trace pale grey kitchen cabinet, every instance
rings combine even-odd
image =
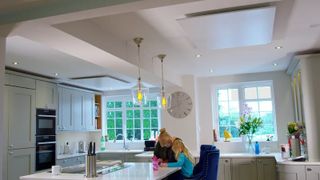
[[[53,109],[57,109],[58,95],[57,89],[57,85],[53,83],[37,80],[36,83],[36,107],[38,108]]]
[[[94,114],[95,103],[94,94],[92,93],[85,92],[84,95],[83,113],[84,120],[86,124],[86,130],[91,131],[96,129],[95,112]]]
[[[5,143],[8,147],[4,148],[4,152],[7,154],[4,158],[4,162],[6,163],[5,168],[4,177],[9,180],[18,180],[20,176],[30,174],[34,172],[35,168],[35,115],[35,90],[26,88],[20,88],[24,85],[18,86],[20,87],[5,86],[5,120],[4,124],[5,128],[3,128],[6,134],[5,139]]]
[[[62,87],[58,87],[59,104],[58,117],[56,125],[58,131],[90,131],[95,130],[96,124],[95,126],[94,108],[95,102],[93,93],[73,88]]]
[[[220,158],[219,162],[218,175],[218,180],[231,180],[231,159],[227,158]]]
[[[305,167],[306,175],[306,180],[320,180],[320,166],[307,166]]]
[[[306,180],[305,166],[303,165],[294,165],[282,164],[278,164],[277,167],[278,180]]]
[[[35,172],[35,148],[29,148],[27,149],[21,149],[9,151],[8,157],[7,162],[8,160],[8,180],[19,180],[19,177],[22,176],[31,174]]]
[[[59,108],[60,110],[59,117],[61,125],[61,130],[64,131],[70,131],[74,130],[74,124],[72,116],[72,112],[73,94],[73,90],[71,89],[66,88],[62,88],[61,97],[59,100],[61,100],[59,103]]]
[[[72,96],[72,117],[74,124],[74,130],[77,131],[85,131],[86,129],[86,125],[84,119],[84,108],[83,110],[84,104],[84,94],[83,92],[74,90]]]
[[[8,149],[14,149],[35,147],[35,125],[36,127],[35,118],[36,117],[35,110],[35,90],[23,88],[6,86],[5,89],[5,105],[6,121],[8,124]]]
[[[276,162],[274,158],[257,158],[256,163],[257,161],[257,168],[258,180],[276,180]]]
[[[232,161],[232,180],[257,180],[257,171],[256,158],[233,158]]]

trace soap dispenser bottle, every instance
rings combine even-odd
[[[258,141],[256,141],[255,146],[255,154],[258,155],[260,154],[260,145]]]

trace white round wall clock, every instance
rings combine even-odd
[[[192,109],[193,105],[191,97],[186,93],[184,92],[179,91],[172,93],[170,97],[169,107],[167,110],[170,115],[175,118],[184,118],[189,115]]]

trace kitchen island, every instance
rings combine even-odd
[[[60,180],[79,180],[83,179],[102,180],[129,180],[127,179],[134,180],[160,180],[167,177],[172,174],[178,171],[179,171],[180,168],[159,168],[159,170],[158,171],[154,171],[151,163],[124,163],[125,168],[122,169],[117,171],[105,174],[99,174],[98,177],[94,178],[85,178],[83,174],[75,174],[63,173],[59,175],[55,176],[48,172],[37,173],[35,174],[20,177],[21,180],[47,180],[51,179]]]

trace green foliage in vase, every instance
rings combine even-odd
[[[246,105],[245,105],[243,114],[240,116],[239,125],[239,134],[242,135],[254,135],[258,130],[260,128],[263,126],[263,120],[259,117],[253,117],[251,114],[251,109]]]

